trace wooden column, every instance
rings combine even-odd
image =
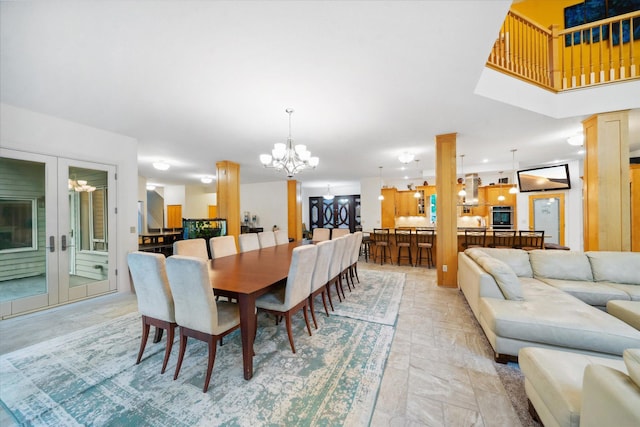
[[[457,287],[457,255],[458,249],[456,207],[457,200],[456,187],[456,133],[451,133],[436,136],[436,226],[437,239],[436,250],[437,272],[437,286]]]
[[[631,250],[630,191],[628,128],[628,111],[621,111],[595,115],[583,121],[586,153],[584,164],[584,251],[627,251]]]
[[[288,237],[292,238],[296,241],[302,241],[302,202],[301,183],[295,180],[287,180],[288,204]]]
[[[217,176],[217,198],[218,216],[227,220],[227,234],[235,236],[236,240],[240,233],[240,169],[239,164],[229,161],[216,162]]]

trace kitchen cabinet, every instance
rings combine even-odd
[[[396,216],[414,216],[418,215],[418,205],[419,199],[415,197],[415,191],[398,191],[396,194]]]
[[[396,204],[396,194],[397,190],[394,188],[384,188],[380,190],[384,198],[381,202],[381,228],[395,228]]]
[[[486,193],[486,204],[490,206],[516,206],[516,195],[508,192],[512,185],[504,185],[501,187],[497,185],[495,186],[489,186],[485,187]],[[505,198],[505,200],[499,202],[498,197],[502,194]]]

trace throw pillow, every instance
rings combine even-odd
[[[504,297],[509,300],[522,300],[524,299],[520,282],[513,270],[504,262],[490,256],[486,256],[477,258],[476,262],[488,273],[493,276]]]
[[[496,248],[473,248],[473,249],[489,255],[506,263],[514,272],[519,277],[533,277],[533,273],[530,262],[528,252],[524,250],[520,249]]]

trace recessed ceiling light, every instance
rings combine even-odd
[[[484,160],[483,158],[483,163],[488,163],[489,159],[485,158]]]
[[[582,146],[584,143],[584,135],[583,133],[579,133],[567,138],[567,142],[571,145],[576,146]]]
[[[163,161],[153,162],[153,167],[156,169],[164,171],[169,169],[170,167],[171,166],[167,163]]]
[[[146,190],[151,191],[155,190],[156,186],[152,184],[147,184],[146,186]]]
[[[209,184],[213,181],[213,177],[211,176],[204,176],[200,178],[201,182],[205,184]]]

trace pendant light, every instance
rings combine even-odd
[[[334,199],[334,195],[331,193],[330,189],[330,185],[328,184],[327,188],[328,186],[327,194],[323,195],[323,199],[328,200],[332,200]]]
[[[458,192],[458,196],[463,197],[467,196],[466,195],[465,186],[465,177],[464,173],[463,160],[465,155],[463,154],[460,155],[461,163],[461,169],[463,182],[463,186],[461,190]]]
[[[503,202],[505,199],[505,197],[502,193],[502,177],[503,171],[499,171],[500,176],[499,180],[499,184],[500,190],[497,199],[499,202]]]
[[[381,201],[384,200],[384,196],[382,194],[382,166],[379,166],[380,182],[380,194],[377,199]]]
[[[513,179],[513,183],[514,185],[509,189],[509,193],[511,194],[515,194],[519,193],[518,185],[517,180],[516,174],[517,174],[515,167],[515,153],[518,149],[513,149],[511,150],[512,154],[512,161]]]

